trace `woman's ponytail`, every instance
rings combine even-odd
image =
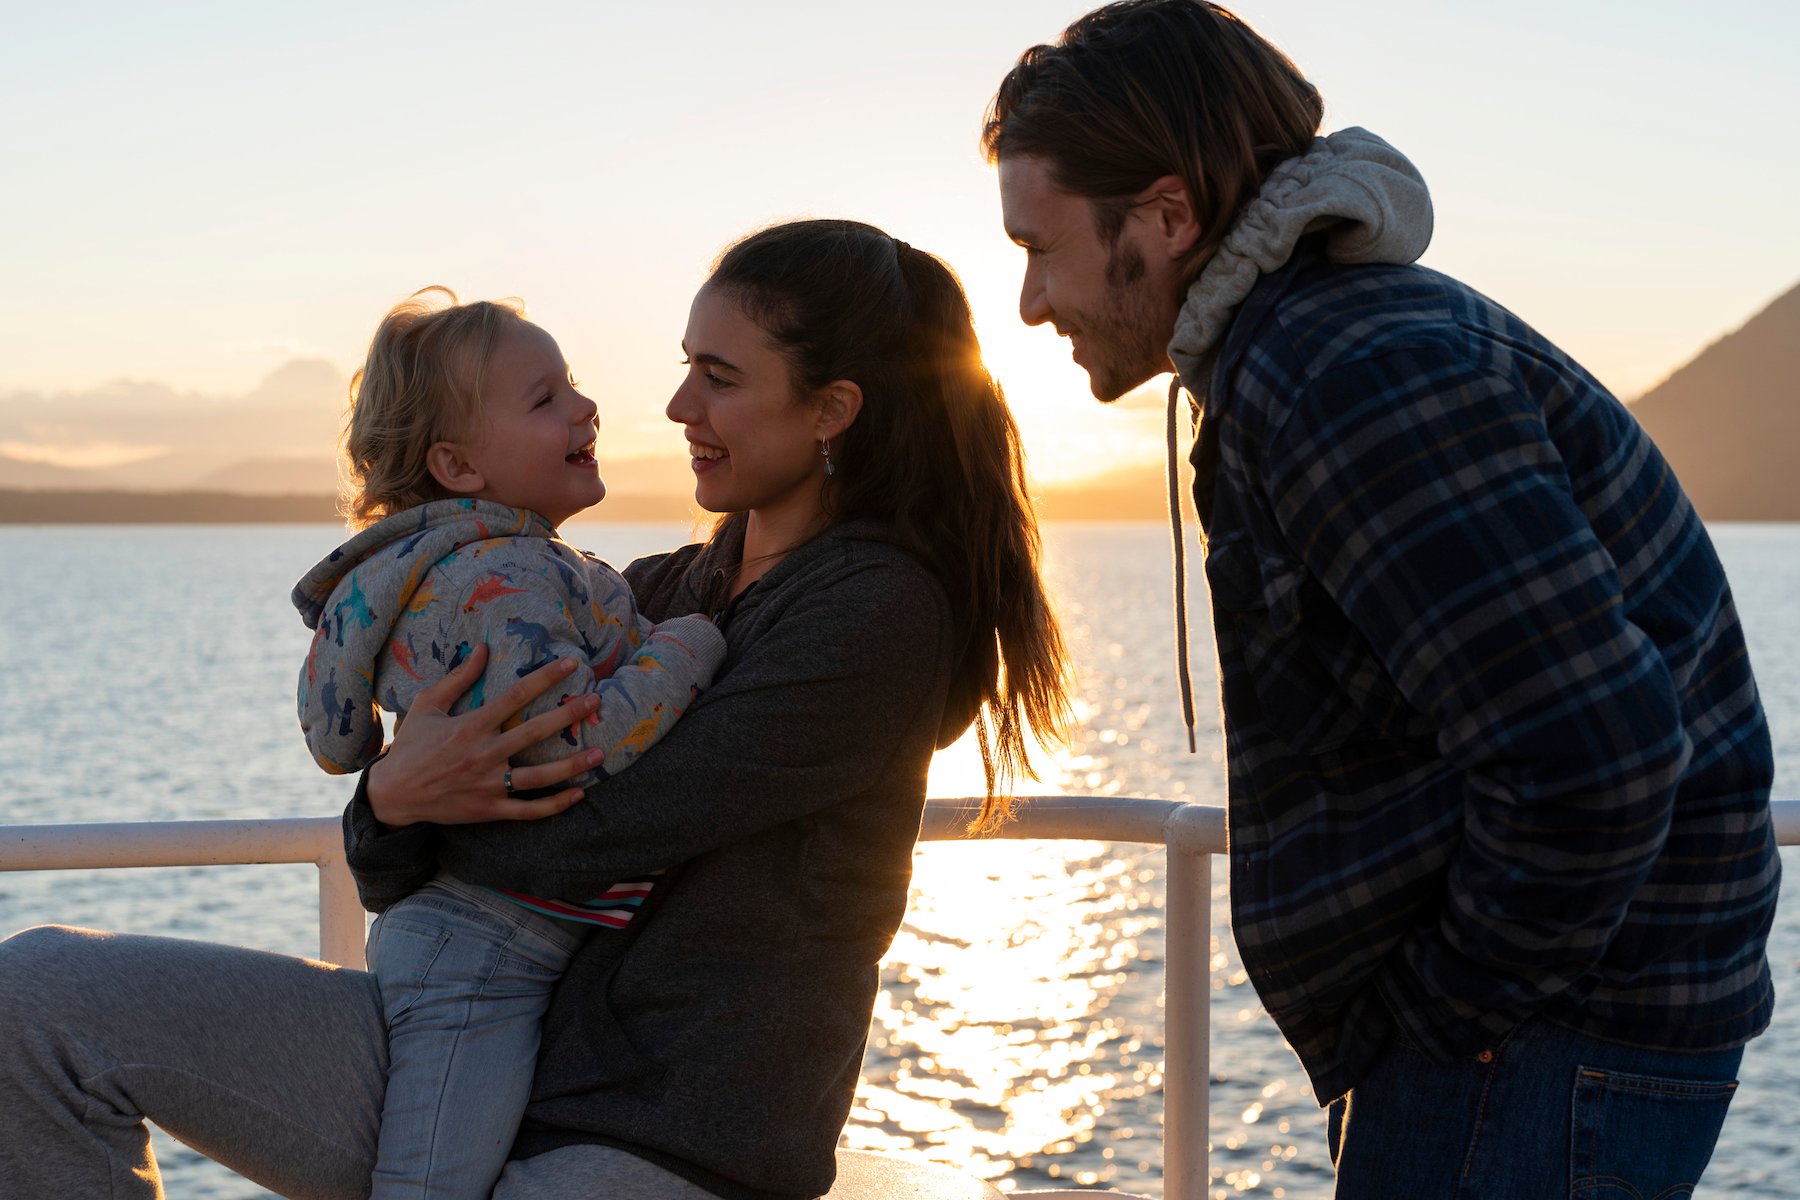
[[[996,798],[1009,795],[1016,780],[1031,776],[1026,735],[1028,727],[1042,741],[1065,736],[1068,716],[1066,651],[1040,574],[1041,538],[1026,486],[1025,458],[1017,426],[999,388],[984,366],[963,289],[949,268],[935,257],[900,243],[899,264],[913,298],[918,346],[931,349],[920,380],[922,387],[940,391],[956,469],[946,481],[961,513],[950,513],[958,534],[942,547],[958,561],[944,564],[962,579],[981,643],[970,647],[971,685],[980,686],[978,732],[988,797],[977,826],[989,829],[1004,820],[1005,810]]]
[[[946,741],[976,719],[988,793],[976,829],[991,829],[1005,820],[1014,781],[1030,775],[1026,730],[1042,742],[1063,737],[1068,719],[1066,651],[1039,570],[1041,540],[1026,489],[1024,456],[1016,424],[982,358],[966,298],[954,274],[941,261],[867,225],[844,221],[804,221],[763,230],[730,247],[716,264],[708,285],[726,289],[783,350],[803,391],[845,378],[861,387],[864,407],[832,453],[838,468],[827,496],[834,518],[874,518],[890,525],[900,543],[936,568],[966,637],[954,668],[943,733]]]

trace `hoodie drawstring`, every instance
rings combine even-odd
[[[1176,628],[1177,668],[1189,753],[1196,753],[1194,709],[1189,659],[1189,644],[1186,605],[1185,545],[1182,524],[1177,453],[1177,408],[1181,387],[1180,374],[1171,379],[1168,396],[1166,428],[1168,500],[1174,551],[1174,605]]]

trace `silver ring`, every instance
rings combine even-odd
[[[503,781],[503,785],[506,795],[510,798],[516,794],[512,780],[512,774],[510,768],[506,770]]]

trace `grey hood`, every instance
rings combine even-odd
[[[1190,287],[1167,352],[1179,372],[1169,388],[1166,430],[1170,521],[1174,538],[1177,669],[1190,753],[1195,752],[1194,713],[1188,654],[1184,543],[1179,499],[1177,441],[1179,391],[1184,385],[1194,397],[1203,397],[1208,383],[1208,364],[1238,308],[1262,276],[1285,266],[1303,236],[1326,231],[1326,255],[1333,262],[1406,264],[1418,259],[1429,243],[1433,227],[1432,203],[1422,176],[1406,157],[1373,133],[1354,127],[1314,140],[1309,151],[1276,165]]]
[[[431,571],[464,548],[516,537],[555,539],[555,529],[535,513],[482,499],[458,498],[433,501],[397,512],[366,528],[315,565],[293,589],[291,600],[315,635],[299,678],[298,705],[301,726],[317,763],[330,774],[359,771],[379,754],[385,738],[377,701],[378,666],[399,622],[428,603],[432,593]],[[398,705],[390,693],[388,707]]]
[[[1433,209],[1423,177],[1403,154],[1369,131],[1354,126],[1315,140],[1309,150],[1276,166],[1190,288],[1168,351],[1186,387],[1197,393],[1205,387],[1205,363],[1259,277],[1285,265],[1302,236],[1327,230],[1326,253],[1333,262],[1404,264],[1417,260],[1429,243],[1433,228]]]

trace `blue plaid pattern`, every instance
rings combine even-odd
[[[1661,455],[1624,407],[1578,365],[1511,314],[1465,286],[1421,267],[1331,265],[1306,241],[1287,266],[1257,283],[1213,361],[1193,457],[1220,667],[1228,763],[1231,893],[1235,935],[1249,976],[1325,1103],[1352,1088],[1395,1028],[1438,1058],[1481,1053],[1533,1014],[1602,1038],[1659,1049],[1704,1050],[1740,1045],[1767,1027],[1774,999],[1765,947],[1780,875],[1768,804],[1774,759],[1729,586],[1705,530]]]

